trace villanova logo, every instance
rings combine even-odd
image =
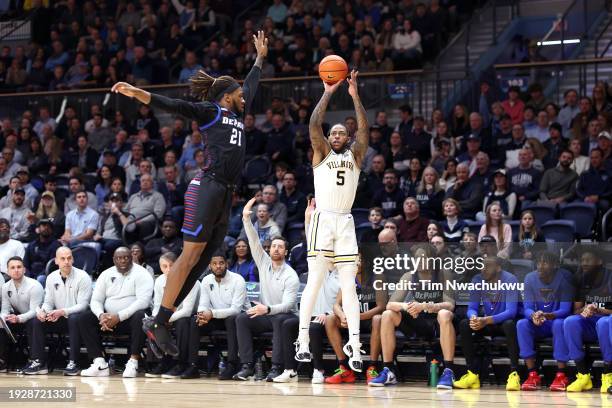
[[[12,295],[12,291],[8,291],[8,296],[11,297]]]
[[[55,283],[54,288],[55,286],[55,290],[58,290],[59,288],[59,283]]]
[[[116,278],[115,277],[111,277],[111,283],[115,283],[114,282]]]

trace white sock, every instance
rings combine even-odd
[[[138,367],[138,362],[139,360],[132,358],[130,358],[130,360],[136,367],[137,369]]]
[[[315,258],[308,259],[308,278],[306,286],[302,294],[300,305],[299,318],[300,316],[298,340],[302,344],[309,344],[309,329],[312,312],[325,277],[325,275],[328,271],[327,262],[323,256],[320,254]]]
[[[338,267],[338,271],[342,296],[342,308],[346,316],[349,332],[349,344],[354,345],[359,344],[360,326],[360,314],[358,297],[357,297],[355,281],[356,268],[356,264],[340,264]],[[359,353],[359,350],[354,350],[354,354]]]
[[[99,357],[94,359],[93,363],[99,367],[104,367],[108,365],[105,359],[101,357]]]

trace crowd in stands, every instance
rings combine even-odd
[[[87,1],[82,4],[74,0],[60,1],[32,1],[33,38],[31,43],[14,47],[5,44],[0,52],[0,91],[57,91],[72,89],[109,87],[120,80],[140,85],[174,82],[185,83],[197,69],[204,69],[213,76],[227,74],[243,78],[254,62],[256,53],[250,40],[256,26],[262,26],[270,42],[270,55],[263,69],[262,77],[297,76],[315,73],[319,62],[327,55],[338,54],[360,71],[389,71],[397,69],[418,67],[435,56],[478,2],[458,0],[433,0],[427,4],[411,0],[398,1],[348,0],[309,1],[301,0],[272,0],[259,6],[265,14],[237,23],[243,26],[234,27],[226,21],[250,5],[248,1],[227,2],[203,0]]]

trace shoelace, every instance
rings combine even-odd
[[[334,372],[334,375],[341,375],[345,373],[347,371],[341,368],[337,368]]]

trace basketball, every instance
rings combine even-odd
[[[332,85],[346,78],[348,73],[348,66],[345,60],[341,57],[337,55],[331,55],[326,57],[320,62],[319,67],[319,77],[325,82]]]

